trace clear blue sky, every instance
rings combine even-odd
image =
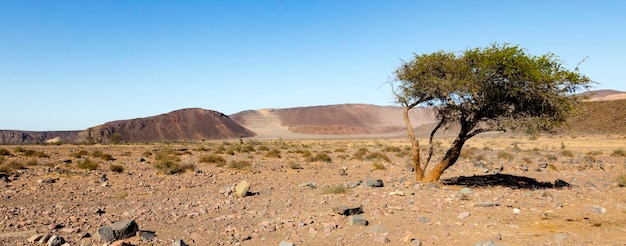
[[[580,67],[583,74],[600,83],[595,89],[613,89],[626,91],[625,69],[626,39],[626,1],[464,1],[337,1],[333,0],[235,1],[24,1],[0,0],[0,129],[39,130],[80,130],[110,121],[152,116],[183,108],[198,107],[231,114],[250,109],[295,107],[349,103],[391,105],[393,100],[387,82],[402,59],[410,59],[413,53],[428,53],[440,50],[456,51],[485,46],[495,42],[517,44],[535,56],[553,51],[570,69],[587,57]]]

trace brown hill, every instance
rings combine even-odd
[[[219,112],[195,108],[177,110],[169,113],[151,117],[109,122],[102,125],[89,128],[79,133],[77,141],[96,142],[108,142],[112,140],[112,136],[122,137],[121,140],[127,142],[150,142],[173,141],[198,141],[207,139],[222,139],[254,136],[255,134],[249,130],[239,125],[227,116]]]
[[[42,132],[34,131],[5,130],[0,130],[0,144],[22,144],[41,143],[68,142],[73,142],[77,138],[79,131],[40,131]]]
[[[580,114],[568,120],[567,126],[562,128],[560,132],[573,133],[596,134],[622,134],[626,133],[626,100],[611,100],[609,101],[593,101],[583,103]]]
[[[597,91],[592,91],[581,94],[588,97],[589,98],[585,101],[602,101],[621,100],[626,99],[626,92],[624,92],[613,90],[595,90]]]
[[[401,107],[368,105],[369,104],[342,104],[336,105],[302,107],[279,109],[248,110],[231,115],[232,119],[238,123],[255,132],[260,136],[287,137],[291,134],[324,135],[365,135],[398,133],[404,131],[405,127]],[[433,112],[425,108],[416,108],[410,113],[412,124],[416,126],[433,122],[434,118]]]

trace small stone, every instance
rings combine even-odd
[[[246,181],[245,180],[240,182],[235,186],[235,194],[239,197],[244,197],[248,195],[250,187],[250,184]]]
[[[49,178],[45,179],[41,179],[36,182],[41,183],[47,184],[54,183],[56,182],[56,180],[52,178]]]
[[[306,182],[301,184],[300,183],[300,187],[303,187],[316,188],[316,184],[313,182]]]
[[[47,242],[47,246],[60,246],[64,244],[65,243],[65,239],[63,237],[56,235],[52,235]]]
[[[374,241],[384,243],[388,243],[390,242],[389,238],[385,235],[377,235],[374,239]]]
[[[468,195],[472,194],[472,189],[470,188],[464,188],[462,189],[458,192],[462,195]]]
[[[606,208],[599,206],[593,206],[591,210],[594,213],[599,214],[603,214],[607,212]]]
[[[388,194],[391,196],[405,196],[405,193],[402,191],[393,191]]]
[[[485,240],[487,241],[480,241],[475,244],[475,246],[496,246],[493,241],[489,240]]]
[[[367,233],[372,234],[376,234],[389,233],[389,229],[380,224],[376,224],[365,231]]]
[[[383,187],[384,185],[382,180],[380,179],[373,179],[369,178],[365,183],[365,186],[368,187]]]
[[[149,241],[153,240],[156,236],[156,233],[151,231],[140,231],[139,234],[140,234],[140,238],[145,241]]]
[[[500,206],[500,202],[480,202],[475,205],[478,207],[489,207]]]
[[[526,165],[521,165],[520,164],[519,169],[525,172],[529,170],[529,167]]]
[[[295,244],[291,242],[285,241],[281,241],[279,244],[279,246],[295,246]]]
[[[457,217],[457,218],[462,220],[463,219],[468,218],[466,217],[470,217],[470,213],[468,212],[461,212],[463,213],[459,213]]]
[[[417,246],[422,246],[423,244],[421,240],[413,239],[412,239],[410,243],[412,244],[410,245]]]
[[[520,212],[522,211],[518,208],[514,208],[513,211],[513,213],[518,214],[522,213]]]
[[[342,168],[341,170],[340,168],[339,175],[342,176],[347,176],[348,174],[347,175],[347,170],[346,168]]]
[[[103,226],[98,229],[97,233],[100,239],[104,241],[111,242],[132,237],[136,235],[138,230],[139,230],[138,226],[134,220],[127,221],[121,220],[123,221],[118,221],[114,223],[109,226]]]
[[[46,235],[47,234],[36,234],[32,236],[27,240],[30,243],[34,243],[39,241],[40,239]]]
[[[173,246],[187,246],[182,239],[178,239],[174,241],[172,245]]]
[[[566,235],[562,234],[556,234],[555,233],[554,238],[558,240],[563,240],[568,238]]]
[[[555,188],[559,188],[558,189],[567,187],[568,188],[572,187],[571,186],[569,183],[563,180],[559,179],[555,180]]]
[[[43,244],[43,243],[47,243],[52,236],[51,234],[47,234],[43,235],[39,240],[38,243]]]
[[[350,216],[349,220],[349,224],[352,226],[367,226],[369,223],[362,214],[360,214],[356,215]]]
[[[347,216],[359,214],[363,213],[362,206],[355,207],[339,206],[333,208],[333,212],[342,215]]]

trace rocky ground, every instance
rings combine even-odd
[[[53,235],[61,237],[69,245],[107,245],[106,235],[102,235],[112,224],[135,221],[139,232],[122,242],[137,245],[293,245],[626,245],[626,187],[620,187],[619,175],[626,174],[626,158],[623,151],[626,141],[623,136],[545,137],[538,138],[486,136],[469,142],[459,162],[444,174],[441,185],[417,183],[406,166],[408,158],[407,141],[400,139],[285,140],[212,142],[181,144],[106,145],[50,145],[0,146],[3,169],[0,198],[0,245],[40,245],[33,235]],[[185,172],[157,170],[154,166],[168,161],[160,152],[176,157],[171,162],[189,168]],[[437,149],[440,154],[446,145],[445,139]],[[86,165],[98,163],[94,171]]]

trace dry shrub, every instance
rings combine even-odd
[[[626,150],[625,150],[621,148],[620,149],[614,150],[614,151],[611,155],[611,156],[618,157],[626,157]]]
[[[469,148],[464,148],[461,150],[460,157],[468,159],[472,159],[478,150],[479,149],[475,147],[471,147]]]
[[[366,161],[367,160],[376,161],[380,161],[391,162],[389,158],[384,154],[380,152],[374,152],[365,156]]]
[[[303,169],[297,162],[293,161],[289,161],[287,165],[288,167],[288,168],[296,170],[297,169]]]
[[[351,159],[359,160],[363,160],[365,156],[369,151],[368,149],[364,148],[360,148],[354,153],[353,154]]]
[[[248,170],[250,167],[250,162],[245,160],[240,160],[238,161],[232,160],[228,165],[227,167],[231,169],[242,170]]]
[[[26,168],[24,164],[20,162],[14,160],[10,161],[10,162],[0,165],[0,173],[8,173],[17,170],[24,169]]]
[[[312,155],[307,158],[307,162],[324,162],[328,163],[332,162],[332,158],[326,153],[324,152],[320,152],[322,153],[317,153],[316,155]]]
[[[213,163],[220,167],[225,165],[226,161],[224,158],[218,155],[214,154],[210,154],[208,155],[204,155],[199,158],[199,162],[202,163]]]
[[[621,187],[626,187],[626,174],[620,174],[622,175],[618,176],[616,180],[620,188]]]
[[[74,152],[70,154],[70,157],[78,158],[82,158],[80,157],[85,156],[89,154],[89,152],[85,150],[79,150],[81,151]]]
[[[121,165],[113,164],[109,166],[109,170],[113,172],[120,173],[124,172],[124,167]]]
[[[91,155],[92,157],[99,158],[105,161],[115,160],[114,159],[111,154],[106,154],[99,150],[94,150]]]
[[[28,157],[32,157],[43,158],[48,157],[48,155],[40,151],[30,150],[24,150],[22,153],[23,156]]]
[[[2,148],[0,148],[0,156],[8,156],[12,155],[9,150]]]
[[[273,150],[268,151],[265,156],[265,157],[272,158],[281,158],[281,154],[280,150],[276,149],[271,149]]]
[[[344,194],[348,193],[350,189],[346,187],[342,184],[335,184],[337,185],[333,185],[326,188],[322,191],[322,194]]]
[[[563,156],[568,157],[574,157],[574,153],[570,150],[562,150],[561,153]]]
[[[374,170],[386,170],[386,166],[382,163],[380,162],[376,162],[374,163],[373,164]]]
[[[382,149],[383,152],[391,152],[398,153],[402,151],[401,148],[400,148],[396,146],[388,146]]]
[[[510,161],[514,159],[514,155],[508,152],[504,151],[499,151],[497,154],[497,158],[500,159],[504,159]]]
[[[89,159],[83,159],[85,160],[80,160],[76,165],[76,166],[78,169],[87,170],[96,170],[99,166],[100,165],[96,162],[92,161]]]

